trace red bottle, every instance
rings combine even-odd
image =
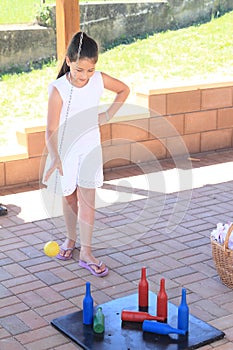
[[[121,319],[122,321],[133,322],[141,322],[141,323],[145,320],[151,320],[164,322],[164,318],[156,316],[153,316],[146,312],[141,312],[126,310],[122,310],[121,315]]]
[[[138,305],[139,311],[148,312],[148,292],[149,286],[148,282],[146,278],[146,267],[142,267],[141,272],[141,278],[139,282],[138,289]]]
[[[157,296],[157,316],[162,317],[166,320],[163,322],[167,322],[167,309],[168,299],[165,288],[165,280],[163,277],[160,281],[160,288],[159,292]]]

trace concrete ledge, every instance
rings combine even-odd
[[[202,89],[208,89],[226,87],[232,87],[233,83],[233,78],[232,76],[228,78],[226,77],[222,77],[217,80],[196,79],[192,81],[174,81],[154,83],[152,86],[143,86],[137,90],[137,95],[159,95],[178,92],[192,91]]]
[[[27,26],[18,26],[12,25],[14,26],[1,26],[0,35],[0,41],[1,45],[0,52],[0,66],[3,71],[7,71],[13,70],[17,67],[21,67],[26,69],[30,66],[31,62],[37,62],[45,60],[56,56],[56,44],[54,31],[52,28],[48,28],[35,25]]]

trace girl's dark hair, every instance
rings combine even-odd
[[[79,59],[83,59],[86,58],[91,59],[96,63],[98,59],[98,46],[94,39],[93,39],[83,32],[83,36],[80,54]],[[71,62],[76,62],[78,58],[78,53],[80,42],[82,32],[79,32],[75,34],[71,40],[67,50],[66,56],[68,56]],[[57,79],[65,74],[70,71],[70,67],[67,64],[65,59],[61,68],[58,74]]]

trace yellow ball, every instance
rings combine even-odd
[[[55,257],[58,254],[60,250],[58,243],[54,241],[51,241],[47,242],[44,246],[44,252],[47,256],[51,257]]]

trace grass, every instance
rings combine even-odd
[[[35,21],[36,13],[40,6],[41,1],[39,0],[1,0],[0,11],[0,24],[14,24],[31,23]],[[56,2],[53,0],[46,0],[47,5],[48,4],[52,4]]]
[[[189,82],[195,79],[213,77],[228,77],[233,71],[233,44],[232,40],[233,24],[233,12],[229,12],[220,18],[211,20],[211,22],[174,31],[169,31],[152,35],[145,39],[137,39],[132,44],[118,46],[101,54],[96,68],[121,79],[129,84],[133,94],[141,85],[152,86],[167,81],[177,80],[178,85],[182,79]],[[42,125],[46,123],[47,100],[47,86],[56,76],[57,71],[56,62],[53,62],[41,69],[25,73],[3,75],[0,82],[0,90],[4,92],[0,97],[0,145],[6,144],[10,136],[15,134],[15,130],[22,126],[27,127],[33,125]],[[109,102],[110,95],[106,94],[102,102]]]
[[[105,69],[109,71],[114,70],[119,71],[121,75],[128,75],[137,77],[142,74],[143,79],[153,80],[160,78],[166,79],[177,78],[188,78],[194,76],[204,77],[203,75],[218,73],[228,73],[232,72],[233,56],[233,43],[231,35],[233,28],[233,11],[217,19],[215,19],[208,23],[174,31],[169,31],[153,35],[144,40],[138,40],[134,43],[128,46],[121,45],[103,55],[105,62]],[[130,60],[126,60],[127,54]],[[121,60],[125,63],[122,65]]]

